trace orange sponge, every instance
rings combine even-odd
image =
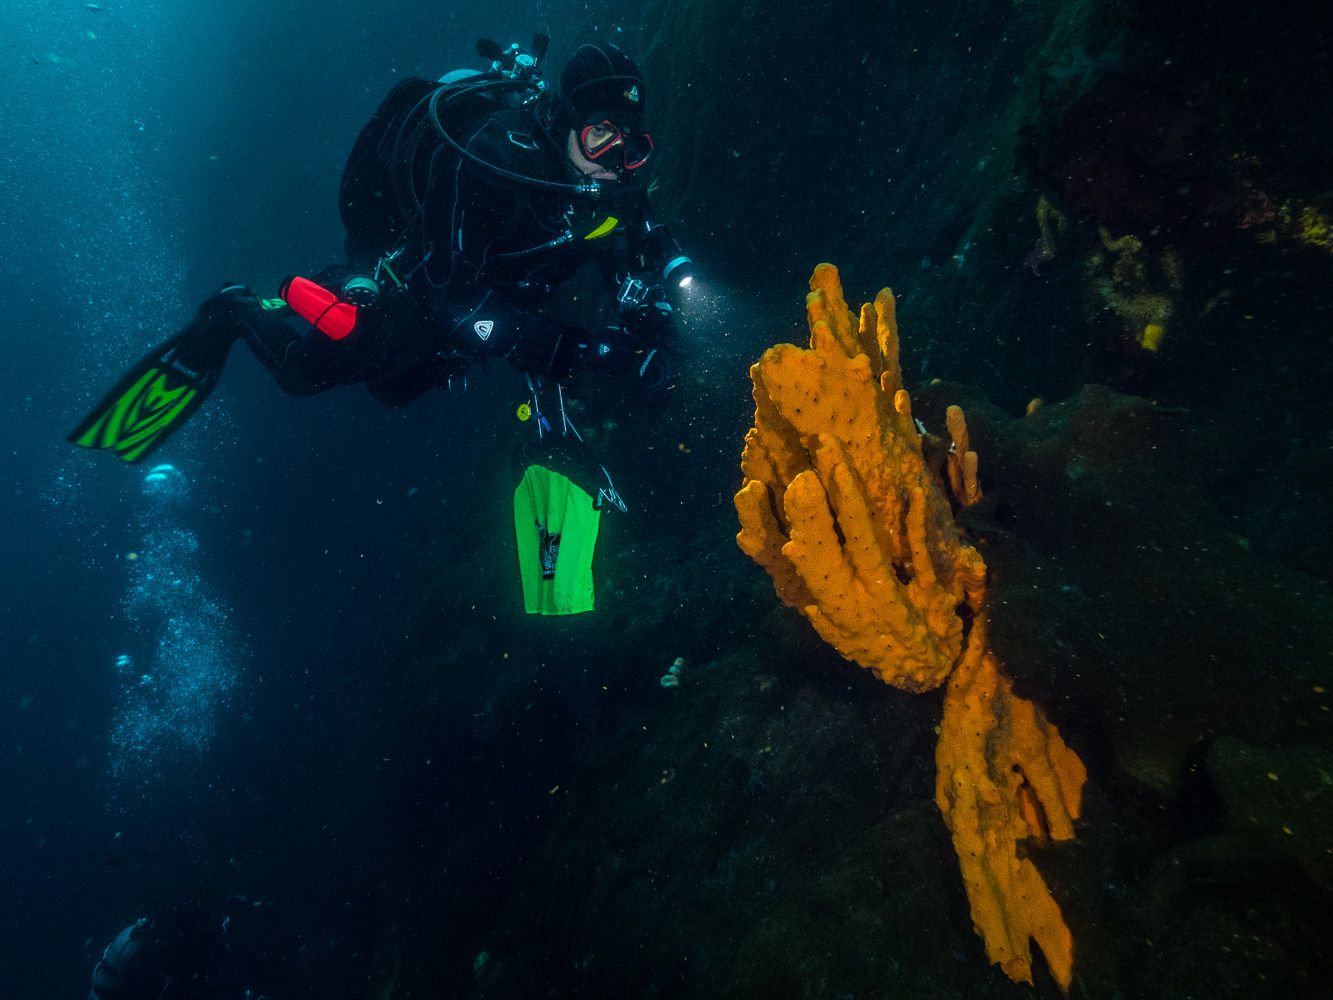
[[[1035,704],[1015,696],[995,657],[985,649],[984,622],[973,626],[975,644],[948,682],[936,758],[936,801],[950,831],[960,863],[975,928],[985,941],[987,954],[1012,980],[1032,982],[1030,941],[1035,940],[1061,990],[1067,990],[1072,976],[1073,938],[1057,904],[1033,863],[1019,852],[1018,843],[1030,837],[1042,842],[1072,840],[1086,774],[1084,766]]]
[[[928,468],[901,373],[895,299],[886,288],[855,317],[845,303],[836,267],[821,263],[811,278],[807,307],[809,348],[784,343],[769,349],[751,369],[756,410],[741,462],[745,482],[735,499],[741,526],[737,544],[770,573],[780,599],[807,617],[821,636],[845,657],[875,672],[884,682],[912,691],[929,690],[950,677],[937,752],[937,803],[954,840],[977,932],[984,938],[988,956],[1015,980],[1032,982],[1030,941],[1036,940],[1058,984],[1067,989],[1072,973],[1073,937],[1037,868],[1019,852],[1020,840],[1071,840],[1087,772],[1035,704],[1017,697],[985,641],[986,564],[978,551],[964,539],[953,518],[953,504],[967,507],[981,499],[977,462],[962,409],[950,407],[945,418],[951,446],[941,483]]]
[[[843,299],[836,269],[826,263],[815,270],[807,303],[810,349],[785,344],[769,349],[751,370],[757,412],[741,463],[746,482],[735,498],[741,526],[737,544],[770,572],[780,599],[807,616],[821,636],[844,656],[875,671],[885,682],[916,692],[940,685],[962,654],[967,624],[958,609],[978,610],[984,593],[985,561],[957,530],[949,501],[928,470],[906,390],[901,385],[894,299],[887,288],[854,319]]]

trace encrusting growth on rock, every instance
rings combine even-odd
[[[941,484],[929,470],[902,377],[894,296],[885,288],[854,317],[846,305],[836,267],[823,263],[815,269],[807,302],[810,349],[784,343],[769,349],[751,369],[756,411],[741,462],[745,482],[735,499],[741,526],[737,544],[771,575],[779,598],[806,616],[826,642],[888,683],[910,691],[926,691],[949,679],[937,752],[937,803],[953,836],[976,928],[991,958],[1014,980],[1031,982],[1030,940],[1036,941],[1062,990],[1072,976],[1073,937],[1036,867],[1018,852],[1020,840],[1071,840],[1078,815],[1085,768],[1036,706],[1016,696],[985,641],[986,564],[954,521],[953,506],[967,507],[981,500],[977,461],[961,408],[950,406],[946,419],[951,445]]]

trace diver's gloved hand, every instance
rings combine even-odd
[[[664,351],[647,343],[622,327],[606,327],[594,333],[594,352],[587,362],[588,369],[623,380],[632,394],[644,403],[657,404],[665,401],[667,394],[674,384],[675,368]]]
[[[633,384],[633,390],[641,402],[655,406],[665,403],[675,383],[675,368],[669,356],[663,350],[654,348],[649,350],[637,369]]]
[[[658,346],[669,342],[673,330],[674,312],[670,304],[664,301],[657,301],[644,304],[626,312],[622,318],[624,330],[650,346]]]

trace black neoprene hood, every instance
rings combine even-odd
[[[576,50],[561,74],[560,89],[566,112],[571,118],[583,120],[604,113],[623,128],[636,129],[641,126],[646,90],[642,73],[634,62],[617,47],[608,43],[585,43]]]

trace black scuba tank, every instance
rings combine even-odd
[[[442,140],[428,121],[433,96],[443,88],[466,88],[466,94],[447,102],[450,125],[461,128],[509,106],[506,93],[483,90],[484,78],[480,75],[449,83],[417,78],[405,80],[395,86],[360,132],[345,165],[340,185],[339,210],[347,235],[348,257],[374,257],[392,248],[418,216],[434,179],[457,165],[456,155]]]
[[[559,191],[564,195],[586,193],[583,185],[573,185],[541,176],[528,177],[469,154],[456,138],[494,113],[549,104],[551,93],[541,74],[541,64],[549,45],[549,37],[538,32],[528,53],[515,43],[505,48],[483,37],[476,44],[477,54],[490,61],[489,71],[455,70],[435,82],[418,78],[403,81],[393,88],[358,136],[344,170],[340,188],[340,213],[346,232],[349,259],[373,260],[395,248],[413,225],[420,222],[442,176],[457,167],[461,156],[509,181]]]

